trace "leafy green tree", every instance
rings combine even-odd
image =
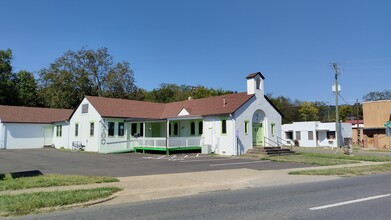
[[[315,121],[319,120],[318,113],[319,115],[319,111],[315,104],[310,102],[303,102],[300,106],[299,111],[298,109],[300,120],[303,121]]]
[[[37,83],[32,73],[22,70],[17,73],[15,77],[15,82],[17,93],[18,105],[27,106],[37,106],[40,104],[37,92]]]
[[[298,111],[301,103],[299,100],[292,101],[291,99],[283,96],[281,96],[274,98],[271,94],[267,94],[268,97],[271,101],[281,112],[284,116],[282,119],[282,123],[285,124],[299,121],[300,120]]]
[[[390,100],[391,98],[391,90],[385,90],[381,92],[377,91],[373,92],[369,92],[369,93],[363,96],[363,100],[366,101],[371,101],[386,100]]]
[[[15,80],[15,76],[12,71],[12,68],[11,63],[13,58],[12,51],[9,49],[5,50],[0,50],[0,104],[5,105],[13,105],[17,104],[17,100],[15,97],[15,93],[16,93],[14,81]]]
[[[162,103],[166,103],[183,100],[183,97],[181,97],[181,87],[175,84],[172,84],[162,83],[159,88],[155,89],[154,89],[149,93],[151,93],[149,96],[150,101]]]
[[[341,121],[345,121],[351,118],[351,117],[355,115],[355,108],[354,110],[353,106],[347,105],[341,105],[343,106],[339,106],[339,118]]]
[[[76,108],[85,95],[89,95],[122,98],[130,98],[136,87],[134,84],[134,74],[128,62],[120,62],[116,63],[113,58],[108,52],[107,48],[100,48],[97,50],[83,48],[76,52],[70,50],[65,53],[47,68],[40,70],[40,95],[44,102],[45,106],[57,108]]]

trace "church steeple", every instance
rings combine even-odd
[[[263,82],[265,78],[260,72],[256,72],[251,74],[246,77],[247,81],[247,94],[252,95],[250,94],[261,93],[261,95],[264,95],[264,82]]]

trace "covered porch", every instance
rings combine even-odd
[[[193,118],[180,118],[159,120],[145,119],[125,119],[124,128],[126,135],[126,140],[107,143],[107,153],[112,153],[131,152],[131,151],[144,153],[148,151],[163,152],[167,154],[171,152],[186,151],[201,151],[202,146],[204,145],[203,128],[203,119],[200,117]]]

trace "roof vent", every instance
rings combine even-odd
[[[192,100],[194,98],[190,96],[189,95],[188,100]]]

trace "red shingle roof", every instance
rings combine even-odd
[[[262,74],[261,72],[258,72],[250,74],[245,78],[248,79],[253,78],[257,75],[261,75],[260,76],[264,81],[265,78]]]
[[[60,109],[42,108],[32,107],[12,106],[8,106],[0,105],[0,118],[1,122],[26,123],[36,123],[49,124],[55,122],[65,121],[69,119],[73,111],[69,109]]]
[[[170,103],[157,103],[120,99],[86,96],[87,99],[94,107],[102,117],[134,118],[157,119],[173,118],[177,116],[184,107],[189,112],[190,116],[197,116],[216,115],[233,113],[241,106],[250,99],[254,95],[248,95],[245,93],[226,94],[226,95],[210,97],[201,99],[196,99]],[[224,96],[225,98],[225,106],[224,103]]]

